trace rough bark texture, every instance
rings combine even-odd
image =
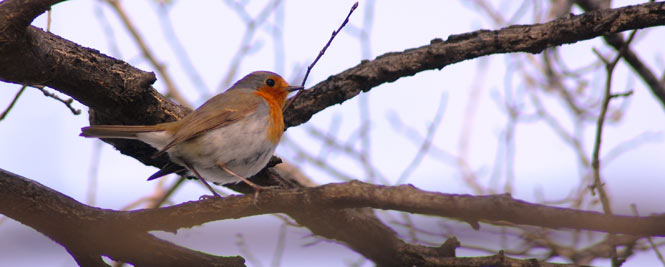
[[[6,201],[0,202],[0,212],[36,229],[66,247],[78,259],[91,259],[104,254],[114,259],[141,265],[195,263],[202,266],[239,265],[243,260],[238,257],[219,257],[183,248],[155,238],[147,232],[157,230],[174,232],[179,229],[193,227],[210,221],[239,218],[262,214],[286,213],[318,235],[344,242],[380,265],[418,266],[452,262],[466,266],[475,266],[473,262],[491,262],[492,257],[451,259],[458,241],[450,240],[439,247],[426,247],[407,243],[396,237],[394,232],[373,216],[369,208],[384,209],[486,222],[498,221],[555,228],[568,228],[620,233],[635,236],[665,236],[665,216],[638,217],[606,215],[596,212],[555,208],[516,200],[506,195],[476,196],[426,192],[410,186],[378,186],[357,181],[316,187],[264,191],[256,197],[252,194],[189,202],[165,208],[128,211],[114,211],[90,207],[28,179],[0,169],[0,195],[7,196]],[[511,259],[520,266],[529,265],[539,261]]]
[[[61,1],[29,1],[5,1],[0,4],[0,41],[0,76],[0,80],[11,83],[48,86],[70,96],[91,109],[91,122],[99,124],[154,124],[167,121],[173,121],[192,111],[174,103],[155,90],[151,86],[156,80],[154,73],[142,71],[122,61],[105,55],[96,50],[84,47],[53,34],[29,25],[33,18],[45,11],[52,4]],[[146,165],[163,166],[169,159],[165,156],[155,159],[151,157],[154,151],[150,146],[137,141],[117,140],[108,140],[123,153],[135,157]]]
[[[661,81],[651,71],[632,49],[628,48],[623,53],[623,58],[643,80],[657,100],[665,107],[665,80]],[[624,47],[625,41],[620,34],[610,34],[603,36],[604,40],[618,51]],[[586,11],[598,10],[601,9],[594,1],[586,0],[577,0],[576,2],[580,7]]]
[[[203,266],[242,265],[242,258],[235,257],[227,258],[209,255],[177,246],[153,237],[145,231],[152,229],[174,230],[214,220],[272,212],[286,213],[315,234],[341,242],[380,265],[405,265],[526,266],[547,265],[536,261],[512,259],[500,255],[484,258],[453,258],[455,246],[446,245],[436,248],[409,244],[400,239],[367,208],[389,209],[454,218],[466,221],[475,227],[478,221],[509,221],[515,223],[557,228],[561,227],[641,235],[665,235],[662,217],[627,217],[602,215],[598,213],[561,209],[520,202],[506,196],[485,196],[481,197],[446,195],[421,191],[411,187],[384,187],[358,183],[328,185],[315,188],[304,188],[295,184],[291,191],[269,191],[261,193],[258,200],[259,211],[252,203],[253,195],[188,203],[161,209],[124,212],[99,209],[84,205],[32,181],[5,171],[0,171],[0,212],[41,232],[66,247],[81,265],[92,266],[103,265],[100,254],[139,265],[159,265],[178,264]],[[150,124],[177,119],[191,111],[169,101],[150,87],[155,80],[154,74],[139,70],[127,64],[29,25],[34,18],[59,1],[33,0],[5,0],[0,6],[0,80],[13,83],[48,86],[69,95],[94,110],[91,116],[91,123],[130,124]],[[548,47],[561,45],[628,30],[665,25],[665,7],[663,3],[649,3],[608,10],[599,10],[542,24],[513,26],[493,31],[482,30],[450,37],[445,41],[436,39],[426,46],[380,56],[373,60],[363,62],[312,87],[299,98],[285,114],[286,125],[293,126],[304,123],[316,113],[332,105],[338,104],[378,85],[427,70],[440,69],[450,64],[491,54],[517,52],[537,53]],[[148,164],[162,166],[166,159],[151,160],[154,150],[138,142],[114,141],[114,145],[122,152]],[[276,173],[269,169],[259,174],[256,181],[265,185]],[[155,220],[154,216],[175,218],[171,220]],[[221,215],[219,209],[230,212]],[[238,190],[247,190],[240,184]]]
[[[97,266],[103,264],[101,255],[106,255],[115,260],[132,263],[138,266],[187,266],[196,263],[202,266],[244,266],[244,260],[240,257],[223,257],[211,255],[181,247],[156,238],[148,233],[141,227],[128,221],[122,222],[116,219],[118,212],[88,206],[44,186],[36,182],[0,169],[0,195],[2,199],[0,203],[0,213],[16,220],[38,231],[64,246],[81,266]]]
[[[448,65],[479,57],[493,54],[517,52],[540,53],[546,48],[565,44],[569,44],[596,37],[628,30],[663,25],[665,10],[665,2],[645,4],[614,9],[599,10],[555,20],[544,24],[524,25],[516,25],[497,30],[481,30],[463,34],[449,36],[447,40],[435,39],[428,45],[399,52],[384,54],[371,61],[363,61],[358,65],[333,76],[304,92],[302,96],[293,103],[293,109],[286,111],[285,120],[288,126],[294,126],[308,121],[312,115],[330,106],[341,103],[357,95],[362,91],[366,92],[382,83],[391,82],[403,77],[410,76],[422,71],[443,68]]]

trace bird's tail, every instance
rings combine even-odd
[[[86,137],[109,138],[132,139],[137,139],[137,134],[140,133],[152,132],[165,130],[163,125],[156,125],[95,125],[87,127],[82,127],[80,136]]]

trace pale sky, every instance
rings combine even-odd
[[[315,155],[326,155],[327,162],[353,179],[367,180],[367,173],[357,161],[340,152],[326,154],[311,133],[314,129],[326,132],[334,131],[341,142],[355,139],[361,126],[361,102],[366,102],[370,117],[370,161],[390,185],[395,184],[417,153],[418,147],[402,132],[396,130],[395,118],[424,136],[442,102],[442,117],[433,139],[435,146],[448,152],[457,153],[466,106],[472,86],[481,87],[468,155],[470,167],[481,177],[480,182],[488,186],[497,150],[497,141],[506,125],[506,117],[494,97],[523,87],[518,77],[507,77],[506,72],[516,63],[508,55],[494,55],[448,66],[441,70],[428,71],[374,88],[370,92],[316,114],[308,123],[289,129],[276,153],[300,168],[314,181],[321,184],[342,181],[313,164],[303,162],[290,142]],[[28,88],[6,119],[0,122],[0,167],[31,179],[86,203],[92,172],[97,174],[95,206],[117,210],[153,191],[157,182],[144,180],[156,170],[121,154],[112,147],[99,141],[79,137],[80,128],[88,125],[87,108],[76,101],[73,106],[84,111],[76,117],[62,104],[44,96],[36,89]],[[196,106],[217,93],[243,38],[245,27],[241,19],[222,1],[177,1],[168,11],[175,33],[202,79],[204,88],[194,82],[180,64],[160,23],[160,9],[150,1],[123,1],[125,8],[150,47],[164,64],[186,97]],[[354,66],[364,59],[429,44],[430,40],[480,29],[497,29],[495,25],[468,1],[426,1],[410,4],[404,1],[379,1],[375,4],[369,39],[369,54],[364,54],[357,34],[364,24],[367,1],[361,1],[346,30],[340,34],[310,74],[306,87],[312,86],[332,75]],[[622,122],[605,128],[603,152],[642,134],[648,134],[649,142],[614,159],[602,172],[616,213],[630,215],[630,203],[636,203],[642,215],[662,211],[665,179],[664,151],[665,111],[644,85],[624,64],[620,64],[614,79],[615,90],[635,89]],[[278,71],[288,80],[300,83],[299,77],[346,15],[353,1],[285,1],[280,11],[267,19],[270,24],[283,19],[283,47],[276,46],[267,26],[259,28],[253,39],[257,47],[241,62],[233,81],[256,69]],[[574,152],[542,122],[520,124],[516,131],[513,197],[528,201],[539,201],[538,194],[548,200],[564,198],[578,183],[580,176]],[[64,38],[122,59],[143,70],[153,71],[110,8],[98,1],[77,0],[58,4],[53,9],[51,31]],[[180,232],[174,237],[164,233],[159,235],[179,244],[215,254],[249,256],[237,242],[242,239],[256,261],[247,264],[271,265],[282,221],[273,216],[259,216],[209,224]],[[0,266],[71,266],[76,264],[63,248],[40,234],[12,220],[4,220],[0,225]],[[306,229],[288,227],[287,245],[281,260],[282,266],[304,266],[315,260],[334,266],[358,262],[363,257],[342,246],[329,241],[317,242]],[[449,193],[475,193],[461,181],[459,169],[429,153],[404,181],[425,190]],[[661,27],[643,31],[633,47],[657,74],[664,71]],[[561,48],[569,66],[583,66],[596,59],[590,48],[599,46],[606,55],[615,55],[597,38]],[[172,198],[175,203],[195,200],[207,191],[197,182],[190,181]],[[545,99],[545,103],[569,132],[573,126],[569,116],[557,100]],[[21,86],[0,82],[0,108],[4,108]],[[656,262],[654,253],[640,253],[622,266],[639,266]],[[419,218],[420,227],[440,232],[436,222],[446,219]],[[481,234],[466,229],[458,237],[461,242],[476,242]],[[583,131],[585,151],[591,152],[594,128]],[[252,1],[247,5],[250,15],[255,16],[267,1]],[[591,90],[599,88],[605,76],[589,78]],[[96,146],[101,149],[99,168],[92,171]],[[495,5],[514,11],[516,7],[508,1],[492,1]],[[44,28],[47,21],[43,15],[32,24]],[[476,251],[460,250],[458,255],[485,255]],[[526,16],[517,23],[530,24],[533,17]],[[165,87],[159,79],[154,86],[163,93]],[[360,142],[354,141],[349,144],[360,151]],[[615,1],[614,6],[625,6],[627,1]],[[498,181],[494,188],[501,189],[505,181]],[[488,69],[479,77],[479,65]],[[165,182],[170,185],[177,178],[167,177]],[[598,261],[593,264],[608,265],[608,261]],[[440,243],[445,239],[438,237],[431,240]],[[276,57],[276,51],[283,51],[283,57]]]

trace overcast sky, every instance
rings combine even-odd
[[[339,178],[299,158],[297,146],[314,155],[325,155],[328,162],[349,177],[365,180],[369,177],[362,164],[340,152],[326,153],[312,131],[334,132],[339,140],[359,149],[358,132],[363,126],[361,114],[370,114],[370,162],[388,184],[411,183],[424,190],[451,193],[475,193],[461,180],[458,168],[430,153],[402,182],[400,177],[408,168],[419,148],[399,127],[398,120],[424,137],[439,110],[441,115],[433,140],[435,146],[449,152],[457,152],[467,102],[472,86],[481,87],[468,156],[470,167],[483,178],[480,182],[490,185],[489,179],[507,117],[494,97],[522,85],[505,73],[514,62],[505,55],[495,55],[448,66],[441,70],[428,71],[374,88],[368,93],[316,114],[307,124],[289,129],[276,153],[297,166],[317,183],[341,182]],[[34,88],[28,88],[6,119],[0,122],[0,167],[34,180],[83,202],[89,202],[91,175],[96,177],[94,206],[118,210],[154,190],[157,181],[144,181],[156,170],[121,154],[112,147],[97,140],[78,137],[81,128],[88,125],[87,108],[76,101],[73,106],[84,111],[76,117],[62,104],[47,97]],[[170,8],[160,9],[151,1],[122,1],[132,20],[189,101],[196,107],[225,87],[224,79],[239,48],[246,28],[241,18],[222,1],[176,1]],[[496,29],[495,24],[467,1],[426,1],[415,3],[403,1],[378,1],[373,7],[370,28],[367,24],[368,1],[363,1],[345,31],[340,34],[312,72],[305,87],[310,87],[330,76],[382,54],[427,45],[433,39],[480,29]],[[662,211],[665,167],[663,133],[665,129],[665,112],[641,81],[621,63],[615,75],[615,90],[635,89],[622,123],[607,126],[603,148],[606,152],[632,138],[645,134],[650,138],[648,143],[621,155],[606,166],[603,173],[617,213],[630,214],[630,203],[636,203],[642,215]],[[306,68],[346,15],[353,1],[285,1],[269,19],[267,25],[283,22],[281,46],[274,38],[270,26],[261,26],[253,38],[254,49],[241,62],[233,81],[256,69],[280,72],[287,80],[299,84]],[[513,197],[529,201],[538,201],[537,192],[547,200],[563,198],[578,184],[580,176],[574,152],[543,122],[521,124],[516,131]],[[142,70],[155,71],[143,57],[114,12],[99,1],[76,0],[62,3],[53,7],[51,31],[64,38],[126,61]],[[178,232],[178,236],[160,235],[186,246],[221,255],[248,255],[237,242],[241,240],[261,265],[271,265],[282,221],[273,216],[261,216],[217,223]],[[0,266],[69,266],[75,263],[63,248],[38,233],[11,220],[4,220],[0,226]],[[288,227],[287,246],[281,261],[284,266],[306,265],[313,260],[327,259],[331,267],[358,261],[363,257],[333,242],[316,242],[305,229]],[[662,29],[644,30],[634,46],[655,71],[663,71]],[[604,46],[600,38],[562,47],[570,66],[582,66],[596,59],[590,48]],[[199,84],[181,64],[162,23],[161,12],[168,12],[174,32],[203,82]],[[188,182],[173,198],[176,203],[195,200],[207,191],[198,182]],[[557,100],[545,100],[566,129],[572,129],[572,122]],[[21,86],[1,83],[0,88],[0,108],[4,108]],[[642,253],[623,266],[640,266],[656,261],[654,253]],[[267,1],[251,1],[246,8],[251,16],[256,16]],[[583,134],[586,151],[591,152],[594,128],[587,128]],[[362,28],[369,29],[369,50],[364,50],[358,34]],[[419,227],[436,229],[437,219],[421,218]],[[512,13],[518,7],[507,1],[493,3]],[[47,18],[43,14],[32,25],[45,28]],[[604,76],[588,78],[596,90]],[[533,23],[532,16],[527,15],[517,23]],[[160,78],[154,87],[163,93],[165,88]],[[479,255],[476,251],[461,250],[461,255]],[[627,1],[614,1],[615,6],[625,6]],[[170,185],[177,178],[169,177],[164,182]],[[476,241],[476,234],[464,232]],[[608,265],[603,260],[593,264]],[[602,49],[609,56],[612,50]],[[487,69],[479,73],[479,66]]]

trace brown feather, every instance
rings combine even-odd
[[[159,131],[164,131],[167,127],[165,122],[164,124],[150,125],[95,125],[87,127],[83,127],[80,136],[87,137],[110,138],[133,139],[137,139],[136,134],[141,133]]]
[[[178,144],[200,135],[212,129],[223,127],[242,119],[256,110],[259,104],[263,101],[261,97],[253,94],[247,94],[247,92],[242,90],[232,90],[213,97],[196,110],[180,120],[178,130],[174,133],[173,140],[162,149],[155,156],[162,154],[170,148]],[[224,108],[219,108],[226,106],[234,106],[234,109]]]

